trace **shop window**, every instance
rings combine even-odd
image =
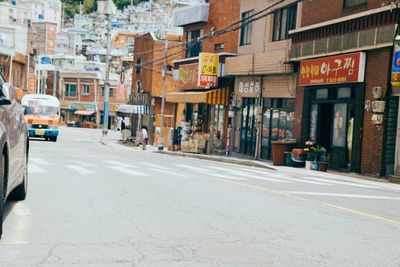
[[[344,7],[347,8],[348,8],[360,5],[365,4],[369,1],[367,0],[344,0]]]
[[[316,90],[316,94],[315,98],[318,99],[328,99],[329,95],[329,92],[327,88],[323,89],[320,89]]]
[[[199,54],[202,50],[202,45],[200,40],[199,39],[201,36],[201,30],[199,29],[197,30],[195,30],[186,32],[186,58],[195,57],[199,56]]]
[[[352,94],[352,92],[351,87],[344,87],[342,88],[338,88],[337,98],[351,98]]]
[[[84,85],[83,88],[83,95],[89,95],[90,91],[90,86],[88,85]]]
[[[275,12],[274,11],[273,41],[278,41],[288,39],[288,34],[290,30],[292,30],[296,28],[297,13],[297,4],[295,4],[281,9]]]
[[[251,44],[252,34],[253,23],[250,21],[253,14],[253,11],[250,11],[242,13],[242,22],[240,38],[240,45],[242,46]]]
[[[77,93],[76,86],[76,84],[65,84],[65,96],[68,97],[76,97]]]

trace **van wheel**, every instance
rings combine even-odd
[[[23,176],[23,180],[21,184],[15,188],[8,198],[11,200],[20,201],[25,200],[27,194],[28,184],[28,155],[26,152],[25,160]]]
[[[56,142],[57,142],[57,137],[53,137],[52,136],[51,141]]]

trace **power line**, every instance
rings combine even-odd
[[[187,42],[187,46],[179,51],[174,53],[170,53],[169,55],[138,64],[135,64],[135,66],[141,66],[164,60],[172,55],[176,55],[185,51],[207,39],[210,39],[217,36],[236,31],[240,29],[244,26],[261,19],[272,14],[277,10],[273,10],[263,14],[266,11],[285,1],[286,0],[281,0],[271,5],[267,8],[261,11],[256,13],[256,15],[262,14],[259,16],[250,16],[249,18],[238,21],[227,26],[216,32],[211,33],[207,35],[191,41]],[[239,24],[241,25],[230,29],[231,25],[237,25]],[[182,43],[178,46],[172,47],[170,48],[175,48],[183,45]],[[293,3],[301,2],[302,0],[297,1]],[[165,52],[165,49],[160,50]]]
[[[218,31],[216,32],[210,32],[209,34],[199,38],[197,40],[195,39],[186,42],[182,42],[181,44],[173,46],[171,46],[167,49],[172,49],[178,47],[186,45],[190,45],[191,43],[195,42],[195,44],[199,43],[204,40],[213,38],[214,37],[230,32],[231,31],[227,31],[229,28],[239,24],[242,25],[238,28],[240,29],[244,25],[246,25],[254,21],[253,18],[286,1],[287,0],[281,0],[277,2],[276,2],[264,9],[255,13],[244,19],[239,20],[232,23],[224,27]],[[161,52],[165,51],[165,48],[161,49],[155,50],[149,50],[142,52],[137,53],[134,55],[141,55],[154,52]],[[261,20],[261,18],[271,14],[272,13],[269,13],[264,16],[260,17]],[[295,2],[293,3],[296,3],[301,1],[303,0],[299,0]],[[149,34],[148,33],[141,35],[143,36],[147,34]],[[166,38],[168,38],[167,36],[166,34]]]

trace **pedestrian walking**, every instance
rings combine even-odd
[[[148,138],[148,133],[146,128],[144,126],[142,129],[142,134],[141,138],[142,146],[143,150],[146,150],[146,146]]]

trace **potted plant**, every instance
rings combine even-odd
[[[284,152],[291,152],[292,150],[295,146],[297,142],[295,139],[286,138],[281,140],[272,142],[272,155],[273,165],[278,166],[283,166],[285,162],[285,156]]]
[[[305,165],[306,169],[311,170],[312,168],[312,162],[316,160],[315,148],[313,143],[312,141],[308,141],[305,143],[306,147],[304,149],[305,155],[306,153]]]
[[[326,157],[326,153],[327,153],[325,148],[317,146],[316,150],[315,148],[316,154],[316,159],[318,166],[318,170],[326,172],[328,167],[328,165]]]

